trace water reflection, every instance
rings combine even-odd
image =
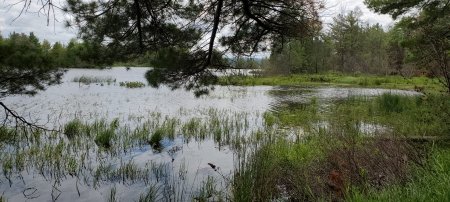
[[[70,201],[77,200],[86,201],[105,200],[113,187],[117,192],[117,197],[122,200],[137,200],[140,195],[152,187],[158,187],[161,193],[160,200],[190,200],[188,196],[196,196],[205,180],[214,179],[218,190],[226,191],[238,157],[235,150],[246,150],[239,147],[248,145],[245,138],[251,138],[252,132],[260,130],[264,127],[263,113],[269,110],[276,111],[287,108],[298,109],[307,108],[312,98],[317,99],[318,105],[323,108],[335,101],[353,95],[375,96],[387,92],[411,95],[418,95],[414,92],[394,90],[350,88],[308,88],[256,86],[252,87],[224,86],[217,86],[210,95],[197,98],[190,92],[181,89],[173,90],[164,86],[157,88],[149,87],[130,89],[118,85],[119,82],[132,81],[146,82],[144,75],[148,68],[114,68],[105,70],[71,69],[65,74],[61,85],[53,86],[33,97],[23,96],[15,96],[6,98],[2,101],[22,115],[48,127],[60,127],[67,122],[76,118],[89,122],[102,119],[109,121],[118,118],[123,126],[123,130],[132,135],[133,128],[140,126],[150,119],[152,123],[159,124],[168,118],[175,118],[184,124],[193,118],[199,118],[202,122],[218,126],[208,131],[205,136],[183,134],[182,124],[178,125],[173,138],[164,137],[160,142],[160,149],[153,148],[144,141],[137,141],[125,135],[117,137],[117,148],[114,155],[103,152],[86,136],[86,142],[81,141],[78,145],[91,148],[86,151],[75,146],[66,145],[59,157],[72,157],[78,160],[87,155],[83,161],[86,165],[77,176],[69,174],[61,167],[63,177],[58,178],[37,168],[33,158],[27,159],[26,169],[17,172],[8,179],[5,174],[0,177],[0,191],[9,201],[45,201],[49,200]],[[30,146],[17,147],[1,147],[3,160],[16,152],[22,152],[26,155],[32,152],[42,152],[47,146],[42,144],[32,151]],[[73,82],[74,78],[84,76],[114,78],[112,83],[93,83],[86,85],[79,82]],[[48,147],[56,147],[61,142],[67,142],[63,134],[59,136],[45,139]],[[362,122],[362,131],[369,131],[383,127]],[[319,122],[316,127],[328,127],[326,122]],[[297,135],[302,132],[296,131],[292,133]],[[6,162],[1,162],[3,169]],[[81,160],[75,162],[81,164]]]

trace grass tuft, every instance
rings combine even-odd
[[[152,135],[149,141],[149,143],[153,148],[157,150],[161,149],[161,140],[163,139],[164,133],[165,132],[163,128],[157,128]]]
[[[99,132],[94,140],[97,145],[98,146],[102,148],[109,149],[112,145],[112,139],[114,136],[114,129],[110,129],[112,128],[102,131]]]
[[[145,87],[145,84],[141,82],[137,81],[133,81],[131,82],[125,81],[127,82],[120,82],[119,85],[127,88],[140,88]]]
[[[72,139],[82,134],[83,124],[79,119],[75,119],[75,120],[70,121],[65,125],[64,129],[64,133],[67,137],[68,139]]]
[[[94,83],[102,83],[100,84],[106,83],[109,85],[116,82],[116,79],[112,77],[107,77],[89,76],[84,75],[80,77],[76,77],[71,80],[74,82],[76,82],[81,83],[87,85]]]
[[[407,108],[408,100],[409,99],[403,96],[389,93],[385,93],[381,95],[377,100],[379,104],[380,109],[384,111],[389,113],[394,112],[399,113],[403,111]]]
[[[157,185],[153,185],[149,187],[146,193],[140,195],[138,202],[155,202],[161,200],[159,196],[160,192],[160,187]]]

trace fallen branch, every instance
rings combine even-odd
[[[59,132],[57,130],[45,128],[44,126],[39,125],[32,123],[28,121],[23,117],[19,115],[15,112],[7,107],[3,102],[0,102],[0,106],[3,107],[3,108],[5,112],[5,118],[3,124],[4,126],[6,123],[6,122],[10,116],[13,118],[17,125],[21,123],[28,127],[32,128],[33,129],[37,129],[45,131],[55,132]]]

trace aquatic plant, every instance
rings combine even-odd
[[[238,75],[234,75],[222,77],[219,78],[219,84],[224,85],[232,85],[251,86],[260,85],[283,86],[310,86],[325,85],[352,86],[375,87],[379,88],[380,87],[390,89],[402,89],[415,90],[415,87],[419,86],[421,90],[428,92],[437,92],[444,90],[437,78],[417,77],[406,79],[400,76],[384,76],[362,75],[346,75],[329,72],[330,73],[312,74],[302,74],[278,75],[247,76]]]
[[[76,82],[81,83],[87,85],[94,83],[101,84],[106,83],[109,85],[116,82],[116,79],[112,77],[108,77],[92,76],[82,75],[84,76],[78,77],[74,77],[72,80],[72,82]]]
[[[127,88],[140,88],[145,87],[145,84],[139,81],[134,81],[128,82],[130,81],[126,81],[124,82],[120,82],[119,85]]]
[[[116,186],[113,186],[110,190],[109,197],[108,195],[107,202],[118,202],[119,200],[117,198],[117,191]]]
[[[197,118],[192,118],[194,119],[191,119],[186,123],[182,126],[182,133],[187,137],[193,137],[198,134],[201,128],[201,120]]]
[[[209,176],[208,176],[206,180],[201,183],[202,185],[197,195],[193,197],[194,200],[199,201],[207,201],[216,199],[217,201],[217,195],[219,195],[219,191],[217,191],[216,184],[216,183],[213,177]]]
[[[14,137],[14,134],[17,132],[13,129],[9,128],[5,126],[0,126],[0,147],[2,142],[3,142],[7,143],[13,141]],[[1,150],[1,146],[0,148]]]
[[[81,135],[83,126],[82,122],[78,119],[74,119],[74,120],[68,122],[64,127],[64,134],[68,137],[66,138],[72,139],[76,137],[77,136]]]
[[[144,193],[140,195],[138,202],[155,202],[161,200],[160,196],[159,196],[161,192],[160,188],[161,187],[156,184],[152,185],[147,188],[148,190]]]
[[[113,138],[114,134],[114,129],[111,128],[106,130],[98,132],[98,133],[94,140],[97,145],[98,146],[107,149],[109,149],[111,146],[112,145],[111,140]]]
[[[407,107],[409,99],[403,96],[397,95],[390,93],[385,93],[378,97],[377,99],[380,109],[386,112],[391,113],[389,112],[394,112],[398,113],[403,111]]]
[[[165,130],[162,128],[157,128],[153,133],[151,137],[150,138],[149,143],[153,148],[157,150],[161,149],[161,141],[163,138]]]
[[[359,96],[350,97],[329,102],[312,98],[309,102],[295,103],[282,103],[271,112],[252,114],[212,108],[197,112],[198,116],[186,119],[165,117],[158,113],[149,113],[149,117],[129,118],[129,122],[122,122],[122,119],[72,120],[63,126],[71,136],[70,142],[59,132],[34,132],[27,130],[17,130],[13,141],[2,141],[0,159],[4,182],[16,183],[24,171],[33,172],[49,180],[60,181],[75,178],[80,180],[74,186],[80,185],[97,188],[119,182],[127,185],[139,183],[148,188],[140,196],[136,195],[135,200],[147,201],[158,200],[224,200],[247,201],[287,199],[310,200],[346,199],[352,195],[365,197],[368,192],[377,191],[412,178],[416,174],[409,172],[416,159],[425,162],[423,157],[416,158],[415,153],[411,153],[411,147],[426,154],[426,150],[409,146],[404,139],[405,134],[415,135],[420,134],[448,134],[447,114],[450,104],[450,100],[435,96],[399,97],[406,107],[398,111],[387,112],[381,105],[381,97]],[[192,183],[192,178],[185,167],[175,168],[180,159],[169,152],[177,152],[175,147],[167,151],[173,159],[163,162],[136,162],[127,160],[137,152],[147,151],[149,143],[155,151],[161,148],[160,142],[167,137],[167,141],[179,138],[187,143],[191,141],[212,141],[218,149],[224,148],[236,156],[235,170],[225,174],[223,179],[203,178],[197,183]],[[370,137],[360,129],[365,123],[381,125],[388,130],[375,131]],[[9,129],[0,129],[0,137],[5,137]],[[446,172],[439,172],[442,179],[446,176]],[[377,174],[381,174],[387,178],[380,180]],[[443,186],[436,185],[437,189],[441,190]],[[417,192],[424,192],[416,186]],[[400,138],[391,140],[391,136]],[[182,112],[188,115],[192,112]]]

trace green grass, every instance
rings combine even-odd
[[[159,187],[156,185],[151,185],[153,186],[149,186],[147,192],[146,192],[140,196],[138,202],[154,202],[162,199],[159,197],[160,191],[160,187]]]
[[[298,103],[284,103],[283,105],[276,107],[272,113],[270,113],[274,115],[265,114],[264,116],[266,124],[272,125],[276,123],[279,125],[284,126],[294,127],[298,126],[302,127],[306,129],[319,120],[320,115],[318,111],[319,106],[316,98],[312,98],[309,102],[305,103],[300,102]]]
[[[76,137],[77,136],[81,135],[83,131],[83,124],[79,119],[75,119],[75,120],[70,121],[65,125],[64,129],[64,133],[67,137],[68,139],[72,139]]]
[[[281,75],[271,76],[237,76],[221,77],[218,82],[222,85],[234,85],[247,86],[262,85],[281,86],[285,85],[308,86],[329,85],[351,87],[361,87],[384,88],[394,89],[417,90],[428,92],[436,92],[443,91],[444,89],[437,79],[433,79],[425,77],[418,77],[406,78],[399,76],[387,76],[365,75],[347,75],[335,73],[324,73],[322,74],[294,74],[285,76]]]
[[[0,128],[0,139],[8,138],[0,144],[8,145],[0,155],[2,172],[5,178],[14,179],[18,173],[28,170],[47,176],[51,175],[56,180],[63,180],[68,176],[86,176],[93,179],[87,182],[95,187],[110,183],[142,183],[146,188],[140,197],[141,201],[161,200],[170,194],[161,194],[165,189],[176,195],[173,181],[165,185],[167,178],[179,176],[181,172],[172,172],[165,169],[174,165],[149,162],[145,166],[128,161],[114,167],[110,162],[120,161],[123,154],[149,144],[155,149],[163,138],[173,139],[182,134],[186,142],[193,141],[212,140],[218,148],[225,146],[236,156],[236,169],[229,175],[224,172],[226,188],[217,191],[216,181],[208,178],[197,187],[185,187],[184,189],[199,190],[192,195],[194,200],[213,200],[254,201],[280,200],[287,195],[293,200],[306,201],[347,199],[357,201],[375,200],[388,201],[398,201],[404,199],[415,201],[430,200],[441,201],[448,197],[450,154],[449,146],[425,144],[420,147],[408,147],[403,140],[387,141],[383,138],[402,136],[450,136],[450,99],[447,95],[430,94],[422,96],[405,96],[385,94],[376,97],[354,96],[329,102],[315,98],[300,103],[290,102],[280,102],[272,111],[257,115],[212,109],[201,112],[201,116],[182,121],[178,118],[164,117],[157,113],[134,123],[122,123],[119,119],[94,121],[74,119],[62,127],[70,142],[60,137],[61,132],[33,133],[18,132],[14,137],[18,141],[10,144],[10,131]],[[328,179],[335,169],[339,171],[343,178],[352,181],[342,188],[343,197],[330,190]],[[372,137],[359,130],[363,122],[386,127],[388,131],[378,131]],[[421,159],[425,166],[416,165],[410,148],[425,153]],[[382,173],[388,180],[379,186],[373,181]],[[276,92],[280,96],[298,94],[304,91]],[[252,127],[255,123],[264,125],[256,130]],[[319,123],[325,123],[323,127],[315,127]],[[229,189],[231,196],[225,195]],[[432,196],[433,191],[437,192],[436,196]],[[153,179],[160,183],[155,185]]]
[[[304,186],[306,182],[304,177],[313,173],[308,173],[310,170],[305,169],[307,165],[315,161],[319,161],[325,157],[323,151],[324,151],[321,142],[326,140],[322,137],[312,137],[308,141],[300,143],[295,143],[281,139],[278,139],[271,143],[265,145],[257,150],[251,159],[241,165],[240,169],[235,174],[233,180],[233,199],[236,201],[266,201],[270,199],[275,199],[281,196],[279,186],[289,184],[296,190],[291,190],[290,194],[297,193],[305,193],[307,187]]]
[[[416,167],[412,172],[412,178],[405,184],[397,184],[387,187],[382,190],[372,190],[366,194],[356,191],[350,194],[348,201],[427,201],[450,201],[450,145],[443,145],[434,147],[429,159],[427,163],[424,167]]]
[[[8,128],[4,126],[0,126],[0,146],[2,142],[8,143],[12,142],[14,138],[13,137],[15,133],[14,129]]]
[[[124,82],[120,82],[119,85],[127,88],[141,88],[147,86],[143,83],[138,81],[133,81],[129,82],[128,81]]]
[[[164,136],[165,130],[163,128],[160,128],[156,129],[150,138],[149,143],[154,149],[159,150],[161,148],[161,144],[160,143]]]
[[[450,100],[448,95],[438,95],[416,96],[406,96],[394,95],[387,93],[373,99],[355,99],[336,104],[333,113],[328,116],[333,117],[341,117],[347,113],[345,117],[370,123],[376,123],[390,127],[397,136],[449,136],[450,134],[450,109]]]
[[[419,145],[412,143],[408,140],[391,138],[409,136],[450,136],[450,98],[446,95],[404,96],[387,93],[377,97],[353,96],[334,102],[325,109],[321,109],[313,98],[310,103],[283,104],[273,112],[263,114],[267,126],[279,125],[290,128],[298,127],[307,129],[319,121],[327,123],[326,127],[310,130],[305,130],[305,134],[294,140],[284,140],[283,130],[275,132],[275,138],[258,146],[248,158],[241,162],[233,178],[233,198],[237,201],[257,201],[278,200],[288,195],[289,200],[310,201],[334,201],[344,199],[354,201],[426,201],[429,197],[430,201],[448,201],[450,196],[448,189],[450,181],[450,147],[438,147],[429,151],[434,146],[426,143]],[[359,129],[363,123],[379,124],[390,129],[383,131],[375,131],[375,135],[369,137]],[[343,182],[337,191],[330,188],[330,176],[336,174]],[[416,162],[425,162],[425,168]],[[257,133],[258,138],[266,135]],[[432,196],[435,190],[437,196]]]
[[[379,108],[387,113],[391,113],[394,112],[398,113],[402,112],[407,109],[408,105],[409,98],[407,97],[402,96],[389,93],[385,93],[380,96],[377,100],[379,104]]]
[[[102,148],[109,149],[112,145],[112,138],[113,138],[115,133],[113,128],[109,128],[109,129],[102,131],[99,132],[95,138],[95,140],[94,140],[97,145],[98,146]]]

